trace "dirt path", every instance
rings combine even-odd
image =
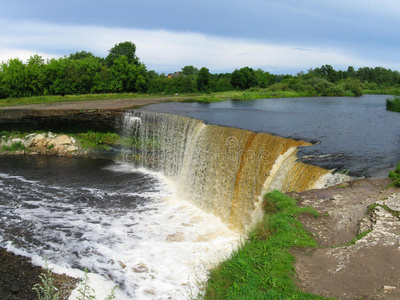
[[[98,109],[102,110],[117,109],[126,109],[152,104],[163,102],[176,101],[180,101],[184,99],[177,97],[164,97],[162,98],[144,98],[122,99],[95,100],[73,101],[59,102],[51,103],[35,104],[12,106],[8,106],[0,107],[0,110],[24,110],[28,109],[39,110],[77,110]]]
[[[400,188],[386,188],[391,181],[387,179],[368,180],[364,179],[330,188],[290,194],[292,197],[299,198],[301,206],[312,206],[320,212],[322,217],[316,219],[307,215],[302,215],[300,219],[307,229],[312,232],[317,241],[319,247],[311,250],[297,249],[293,251],[295,255],[299,286],[304,290],[314,294],[343,299],[400,299],[400,222],[399,218],[400,204]],[[367,234],[355,242],[353,240],[357,234]]]

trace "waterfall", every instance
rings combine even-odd
[[[152,169],[161,172],[173,180],[178,186],[179,197],[189,200],[202,209],[215,215],[238,230],[245,230],[259,215],[262,194],[277,188],[283,192],[298,191],[324,187],[329,181],[331,185],[333,175],[328,170],[315,166],[302,163],[297,161],[297,148],[304,146],[312,146],[307,142],[284,138],[264,133],[257,133],[241,129],[205,124],[200,120],[187,117],[157,113],[129,111],[125,113],[121,124],[124,136],[128,139],[132,149],[124,155],[125,160],[134,163],[138,166]]]

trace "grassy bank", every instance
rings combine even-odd
[[[60,102],[73,101],[101,100],[124,99],[146,98],[159,97],[146,94],[132,93],[112,93],[108,94],[93,94],[71,95],[67,95],[63,96],[59,95],[37,96],[29,97],[0,99],[0,107],[7,106],[21,105],[34,104],[47,104]]]
[[[310,213],[317,217],[318,213],[313,208],[298,208],[295,200],[282,194],[278,190],[264,196],[265,215],[262,220],[249,234],[247,239],[240,248],[233,253],[230,258],[211,271],[209,279],[204,289],[204,299],[314,299],[326,299],[326,298],[305,293],[299,290],[295,283],[294,257],[289,252],[294,247],[315,247],[316,243],[304,229],[296,217],[303,212]]]
[[[128,93],[93,94],[72,95],[58,96],[51,95],[47,96],[40,96],[20,98],[9,98],[0,100],[0,107],[33,104],[47,104],[71,101],[109,100],[111,101],[115,99],[161,99],[175,101],[206,103],[216,102],[229,99],[240,100],[266,99],[271,98],[291,98],[302,97],[327,96],[327,94],[305,91],[285,90],[265,89],[254,88],[244,91],[234,91],[218,92],[206,94],[202,93],[188,93],[176,95],[152,94]],[[338,96],[355,96],[355,94],[348,91],[342,91],[344,92]],[[383,91],[364,91],[364,93],[380,94],[385,92]]]
[[[387,110],[398,112],[400,112],[400,97],[396,97],[393,99],[388,99],[386,100],[386,104]]]
[[[63,131],[53,131],[52,134],[63,135],[67,135],[74,138],[79,141],[79,143],[83,151],[100,150],[98,149],[108,150],[112,145],[129,146],[133,145],[138,142],[133,138],[124,138],[118,134],[113,132],[103,132],[89,131],[81,132],[73,130],[67,130]],[[10,140],[16,140],[11,145],[7,146],[6,145],[0,146],[0,152],[9,152],[11,153],[20,150],[29,151],[20,140],[33,139],[32,135],[41,134],[47,138],[50,132],[41,130],[29,131],[10,131],[4,130],[0,132],[0,142]],[[50,150],[52,148],[51,145],[47,148]]]

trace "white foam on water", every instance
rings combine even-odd
[[[239,244],[240,236],[217,218],[200,210],[183,199],[177,199],[174,183],[159,173],[133,169],[130,164],[116,163],[108,169],[115,172],[143,172],[158,179],[154,188],[139,195],[147,200],[134,209],[93,206],[84,201],[71,200],[82,193],[101,201],[109,201],[109,197],[126,197],[136,193],[123,192],[111,194],[100,189],[83,187],[78,190],[53,186],[47,191],[42,184],[19,177],[10,178],[28,186],[15,185],[20,196],[12,205],[8,203],[0,205],[3,212],[2,217],[14,223],[15,228],[23,227],[33,235],[19,241],[15,244],[7,243],[7,248],[16,253],[31,257],[36,264],[44,266],[43,257],[47,256],[51,267],[54,271],[76,277],[82,277],[83,273],[77,269],[89,268],[90,286],[95,289],[98,299],[102,299],[108,295],[113,286],[118,285],[122,288],[116,292],[118,299],[187,299],[190,294],[198,294],[198,283],[207,279],[207,270],[229,255]],[[35,193],[39,196],[33,201],[27,193]],[[75,299],[76,289],[70,299]],[[14,191],[10,188],[8,195]]]

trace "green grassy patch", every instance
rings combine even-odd
[[[5,144],[2,148],[2,150],[12,152],[25,150],[26,149],[24,145],[20,142],[14,142],[16,143],[12,143],[11,146],[6,146]]]
[[[0,100],[0,107],[5,106],[21,105],[32,104],[53,103],[69,101],[75,101],[98,100],[126,99],[143,98],[150,98],[148,99],[157,98],[165,98],[165,96],[145,94],[135,93],[111,93],[109,94],[93,94],[71,95],[63,95],[65,96],[57,95],[38,96],[19,98],[9,98]]]
[[[343,245],[334,246],[331,248],[334,248],[350,246],[356,243],[356,242],[364,237],[372,231],[373,230],[369,230],[362,232],[358,234],[349,242]]]
[[[102,132],[86,131],[88,132],[76,133],[70,135],[74,137],[80,141],[82,147],[87,149],[102,148],[108,148],[112,145],[119,144],[121,137],[120,135],[116,133],[106,132]]]
[[[395,95],[400,96],[400,89],[398,88],[392,87],[394,88],[382,88],[374,90],[368,89],[364,89],[364,94],[384,95]]]
[[[317,212],[311,208],[302,208],[298,207],[295,200],[275,191],[264,196],[264,206],[265,214],[263,218],[249,234],[247,240],[225,261],[211,271],[209,279],[205,287],[204,299],[314,299],[326,299],[326,298],[305,293],[299,290],[295,283],[294,257],[289,252],[294,247],[316,247],[316,243],[298,220],[297,216],[301,213],[306,212],[318,216]]]
[[[137,98],[146,99],[160,99],[174,101],[194,102],[203,103],[209,103],[221,101],[229,99],[242,100],[264,99],[275,98],[289,98],[302,97],[323,96],[327,96],[326,94],[317,92],[315,90],[307,91],[285,90],[281,90],[273,88],[259,89],[261,88],[253,88],[245,91],[239,91],[237,90],[221,92],[215,92],[207,94],[201,93],[181,93],[176,95],[133,93],[120,93],[96,94],[64,95],[65,96],[57,95],[35,96],[29,97],[0,99],[0,107],[7,106],[34,104],[46,104],[69,101],[107,100],[120,99],[133,99]],[[341,96],[356,96],[351,91],[345,90]],[[365,92],[378,94],[380,92],[384,93],[384,91],[371,91],[367,90]],[[389,94],[396,95],[397,91],[392,89]],[[400,90],[399,90],[397,94],[400,95]]]
[[[399,98],[398,96],[393,99],[388,99],[386,100],[386,104],[387,110],[398,112],[400,112],[400,96]]]
[[[395,170],[389,172],[389,178],[393,180],[393,183],[390,185],[393,186],[400,187],[400,162],[395,169]]]
[[[247,100],[260,99],[281,98],[288,98],[305,97],[309,97],[314,95],[312,94],[307,92],[285,91],[276,91],[262,90],[260,91],[246,91],[241,94],[238,98],[235,99],[240,100]]]

